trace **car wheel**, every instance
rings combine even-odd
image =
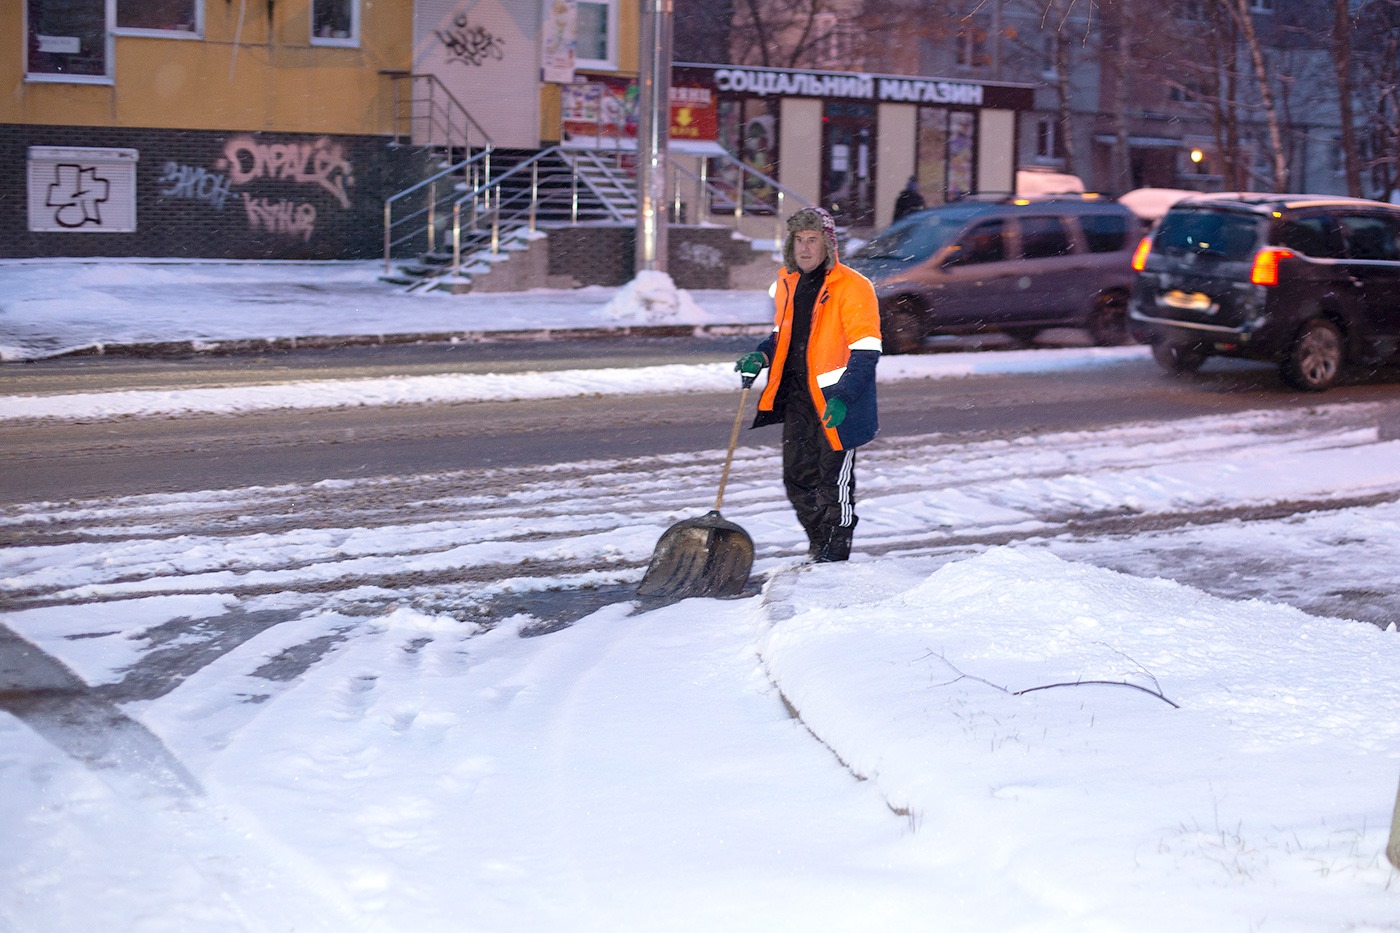
[[[1120,346],[1129,342],[1128,322],[1126,311],[1126,297],[1120,293],[1107,293],[1097,296],[1088,321],[1088,329],[1093,344],[1097,346]]]
[[[1018,347],[1027,348],[1033,345],[1040,332],[1039,328],[1009,328],[1005,330],[1006,336],[1012,340]]]
[[[1168,375],[1177,376],[1193,373],[1199,369],[1205,361],[1207,355],[1196,349],[1162,340],[1152,344],[1152,353],[1155,361]]]
[[[898,302],[889,309],[882,322],[882,341],[885,352],[900,354],[916,352],[921,346],[925,335],[923,311],[912,301],[906,299]]]
[[[1340,374],[1344,358],[1344,349],[1341,334],[1336,325],[1327,319],[1317,318],[1307,322],[1300,330],[1281,368],[1283,377],[1292,387],[1308,391],[1321,391],[1331,386]]]

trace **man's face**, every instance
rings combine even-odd
[[[794,255],[799,269],[803,272],[811,272],[824,263],[826,256],[826,248],[824,236],[820,231],[805,230],[794,233]]]

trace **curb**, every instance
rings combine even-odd
[[[545,328],[522,330],[430,332],[366,335],[347,335],[209,340],[199,339],[134,343],[100,343],[55,353],[42,358],[113,356],[143,357],[229,356],[269,352],[287,352],[304,349],[331,349],[353,347],[444,343],[477,343],[604,339],[624,337],[663,338],[693,338],[767,335],[772,329],[771,324],[712,324],[708,325],[665,325],[571,328]]]

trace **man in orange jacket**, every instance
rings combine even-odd
[[[809,539],[809,554],[816,562],[847,561],[856,524],[854,463],[855,449],[873,439],[878,431],[875,371],[882,349],[877,299],[871,282],[839,261],[835,220],[822,208],[804,208],[788,218],[784,254],[785,265],[775,286],[775,329],[759,347],[736,362],[736,370],[749,376],[771,367],[753,426],[783,423],[783,475],[786,492]]]

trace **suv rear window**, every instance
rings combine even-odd
[[[1251,258],[1256,248],[1258,231],[1263,218],[1241,212],[1196,209],[1198,210],[1171,210],[1163,217],[1154,240],[1154,247],[1164,253],[1180,255],[1191,252],[1205,253],[1233,260],[1246,260]]]
[[[1087,242],[1089,251],[1095,253],[1116,252],[1122,250],[1126,247],[1128,236],[1128,222],[1125,216],[1117,214],[1083,214],[1078,218]]]

